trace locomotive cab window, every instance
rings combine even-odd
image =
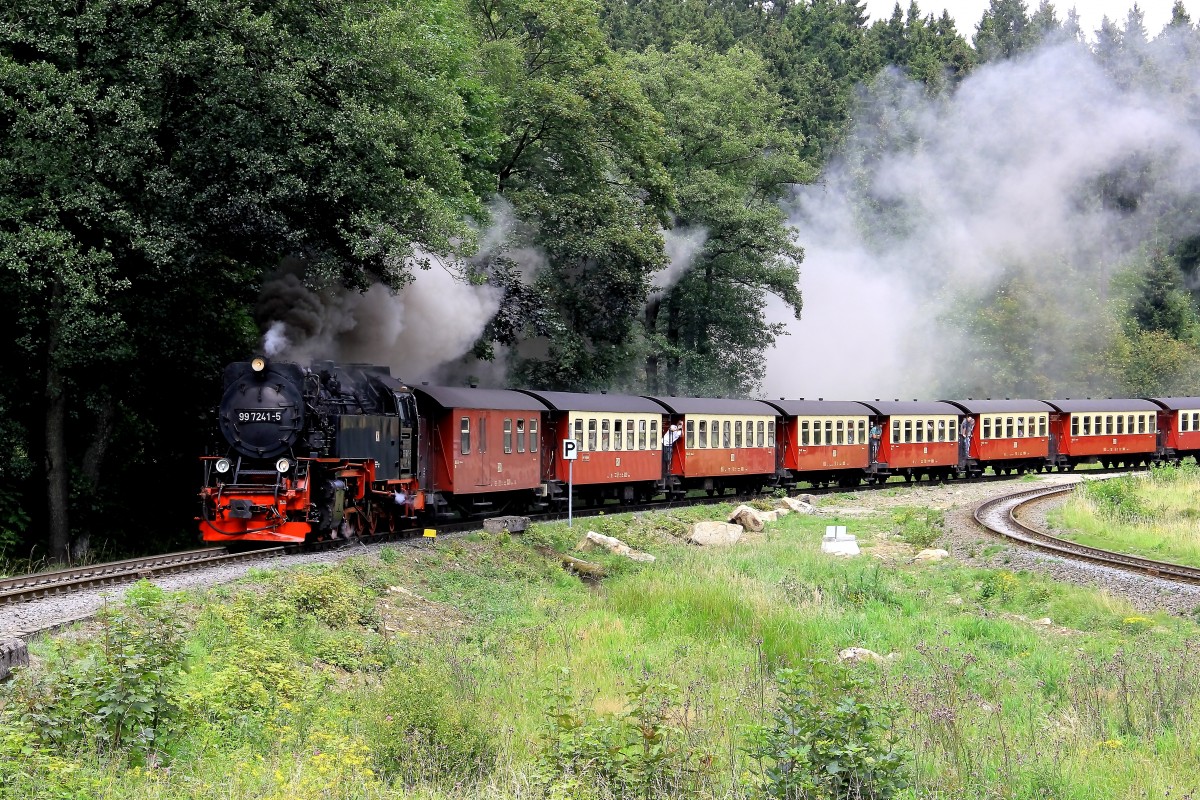
[[[471,452],[470,433],[470,420],[466,417],[462,417],[460,423],[460,450],[461,454],[466,455]]]
[[[513,451],[513,423],[512,419],[504,419],[503,436],[504,452],[510,455]]]

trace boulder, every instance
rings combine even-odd
[[[502,516],[483,520],[483,526],[484,530],[490,533],[499,533],[506,531],[511,534],[522,533],[526,531],[530,524],[530,518],[525,516]]]
[[[1051,627],[1053,624],[1052,618],[1046,617],[1034,621],[1032,624],[1045,627]]]
[[[814,514],[816,510],[814,505],[803,501],[797,498],[788,497],[780,498],[779,502],[785,506],[791,511],[803,514]]]
[[[763,521],[765,523],[772,523],[778,521],[778,512],[774,510],[768,511],[758,511],[759,516]]]
[[[916,554],[913,560],[920,561],[930,561],[937,562],[949,556],[948,550],[936,549],[925,549]]]
[[[858,663],[866,661],[871,661],[877,663],[882,663],[887,659],[879,654],[866,648],[858,647],[850,647],[840,651],[838,655],[838,662]]]
[[[794,498],[810,506],[816,506],[818,501],[816,496],[809,494],[802,494],[797,496]]]
[[[777,518],[780,518],[792,513],[792,510],[789,508],[778,508],[773,511]]]
[[[703,521],[692,524],[687,540],[692,543],[704,546],[726,546],[735,544],[743,534],[744,530],[741,525],[717,521]]]
[[[635,561],[648,563],[656,561],[655,556],[630,548],[627,544],[616,538],[589,531],[584,539],[577,545],[577,549],[585,551],[600,548],[605,549],[617,555],[623,556]]]
[[[740,524],[746,531],[756,532],[761,532],[765,526],[765,520],[762,518],[761,513],[747,505],[738,505],[731,513],[727,522]]]

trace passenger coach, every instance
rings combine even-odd
[[[660,435],[660,427],[664,415],[663,408],[652,400],[638,396],[520,390],[546,405],[546,443],[542,456],[542,475],[547,484],[547,495],[556,503],[565,504],[568,480],[573,481],[575,496],[585,502],[598,502],[612,498],[625,502],[648,502],[661,488],[664,472]],[[578,443],[578,457],[572,467],[561,458],[562,442],[572,438]]]
[[[711,496],[728,490],[755,491],[777,479],[776,448],[777,409],[764,402],[753,400],[665,397],[649,397],[667,412],[668,422],[681,424],[682,435],[673,445],[669,454],[668,493],[681,495],[692,489],[705,489]]]
[[[1190,397],[1180,398],[1148,398],[1163,409],[1158,416],[1159,421],[1158,446],[1164,459],[1180,460],[1191,455],[1200,464],[1200,398]]]
[[[1144,465],[1155,460],[1157,447],[1157,422],[1161,407],[1156,403],[1142,399],[1065,399],[1045,401],[1052,409],[1050,424],[1052,441],[1051,462],[1061,470],[1073,470],[1079,463],[1098,462],[1109,468],[1118,464],[1125,466]]]
[[[875,482],[883,482],[891,475],[900,475],[908,481],[925,477],[944,478],[957,474],[959,467],[959,422],[963,412],[948,402],[899,401],[876,401],[863,401],[863,405],[872,410],[882,426],[882,438],[877,457],[869,469]]]
[[[985,400],[947,401],[962,411],[965,419],[970,418],[974,424],[968,452],[962,453],[965,459],[964,468],[969,475],[977,476],[990,466],[997,475],[1030,471],[1039,472],[1046,466],[1050,451],[1049,421],[1051,409],[1044,401],[1019,399],[989,399]]]
[[[872,410],[861,403],[849,401],[814,401],[782,399],[778,401],[765,401],[781,413],[779,433],[779,464],[790,476],[789,482],[806,481],[815,486],[835,483],[846,487],[857,485],[866,474],[870,461],[868,432]]]

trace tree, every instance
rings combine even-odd
[[[763,316],[765,294],[776,294],[798,315],[801,307],[797,267],[802,252],[794,244],[777,201],[792,184],[809,179],[812,170],[798,155],[798,139],[783,126],[784,110],[780,98],[768,88],[766,66],[760,57],[739,47],[722,56],[692,45],[680,45],[667,54],[652,51],[630,58],[651,101],[665,119],[664,162],[674,184],[674,226],[705,229],[707,237],[692,266],[674,286],[663,286],[665,296],[650,305],[645,326],[652,348],[646,378],[651,391],[729,396],[753,393],[762,377],[762,354],[779,333],[779,328],[767,325]]]
[[[641,355],[634,325],[649,290],[651,276],[665,260],[659,231],[671,186],[661,163],[661,120],[622,61],[605,43],[596,3],[586,0],[472,0],[471,8],[484,40],[483,59],[489,83],[504,103],[498,156],[491,165],[498,194],[510,203],[521,223],[509,244],[511,252],[535,247],[546,263],[514,282],[512,261],[484,266],[496,280],[498,271],[508,275],[506,304],[536,304],[547,311],[518,332],[511,324],[492,327],[487,334],[504,343],[518,343],[514,376],[526,385],[556,389],[604,388],[627,377]]]
[[[465,22],[451,1],[434,0],[394,7],[358,0],[332,7],[317,0],[95,0],[84,5],[56,0],[24,0],[7,8],[0,26],[0,192],[0,290],[19,332],[8,364],[40,387],[23,401],[31,450],[44,462],[50,553],[65,560],[71,548],[70,499],[100,494],[101,468],[115,432],[133,427],[157,432],[160,446],[202,402],[185,393],[215,376],[215,364],[245,349],[255,333],[245,311],[260,275],[288,254],[303,258],[313,283],[404,283],[413,242],[437,249],[468,233],[463,218],[478,209],[472,182],[487,151],[486,101],[468,66]],[[161,392],[167,375],[187,376],[168,396]],[[145,515],[146,503],[124,494]]]
[[[984,13],[978,26],[974,42],[975,48],[981,61],[985,62],[1003,59],[1009,59],[1030,48],[1034,43],[1034,31],[1031,26],[1026,4],[1021,0],[990,0],[989,7]]]

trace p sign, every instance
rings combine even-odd
[[[579,447],[578,442],[573,439],[567,439],[563,441],[562,456],[563,460],[572,461],[578,459]]]

